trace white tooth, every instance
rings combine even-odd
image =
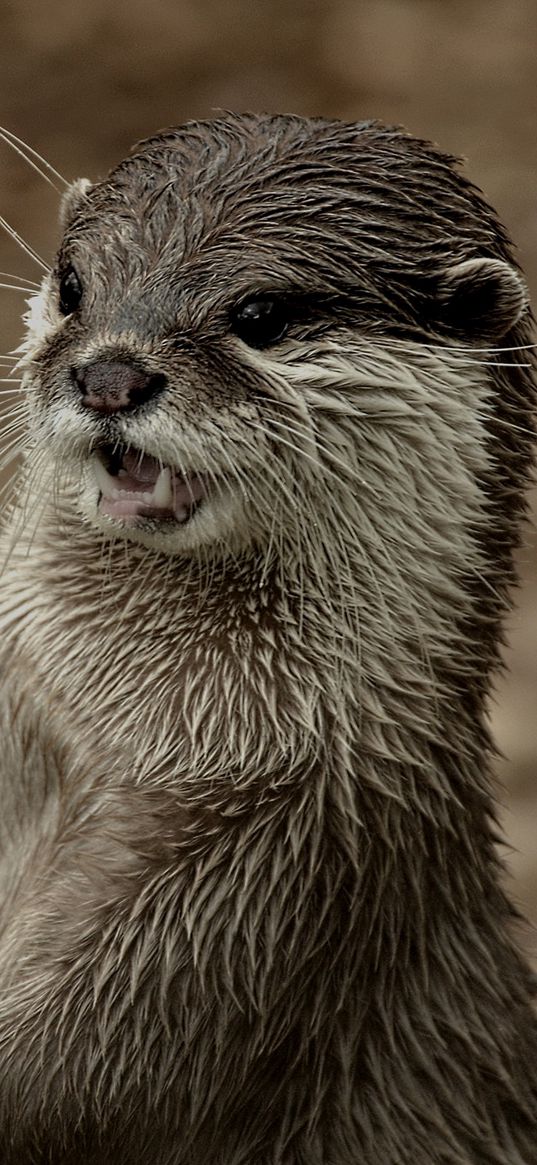
[[[171,476],[171,469],[165,466],[160,472],[153,490],[152,497],[152,501],[157,507],[170,509],[173,508],[173,496]]]
[[[93,454],[91,458],[91,464],[97,484],[103,495],[109,498],[113,496],[118,492],[113,477],[107,471],[103,463],[97,454]]]

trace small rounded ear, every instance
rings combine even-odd
[[[451,330],[462,333],[470,339],[498,340],[515,325],[528,306],[528,294],[524,281],[518,271],[502,260],[490,258],[476,258],[461,262],[448,269],[439,279],[436,296],[439,320]]]
[[[60,212],[59,216],[61,229],[64,231],[73,220],[82,204],[88,191],[91,187],[91,183],[88,179],[82,178],[74,181],[68,188],[62,198],[60,206]]]

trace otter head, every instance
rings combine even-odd
[[[446,413],[428,452],[446,439],[446,414],[460,406],[458,441],[463,442],[466,409],[472,424],[490,389],[491,371],[479,351],[517,340],[516,325],[526,310],[526,292],[492,213],[447,158],[428,145],[374,123],[353,125],[285,117],[230,117],[166,132],[142,144],[101,183],[75,182],[63,204],[63,236],[56,262],[29,314],[27,377],[36,464],[51,466],[57,484],[67,480],[83,517],[99,530],[174,555],[234,552],[248,545],[277,546],[283,531],[321,523],[327,512],[359,505],[361,492],[377,489],[380,431],[389,463],[388,432],[398,449],[429,402],[433,389]]]

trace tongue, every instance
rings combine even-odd
[[[160,472],[163,466],[154,458],[145,454],[137,454],[134,450],[129,450],[124,454],[119,472],[118,483],[126,480],[132,483],[132,488],[143,488],[147,485],[155,485]]]
[[[101,478],[101,492],[100,511],[112,517],[151,516],[160,518],[172,517],[181,522],[186,521],[194,505],[205,496],[206,491],[203,479],[195,474],[185,477],[162,465],[153,457],[133,451],[126,451],[117,475],[106,474],[106,482]]]

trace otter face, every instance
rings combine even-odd
[[[149,141],[98,185],[76,182],[64,203],[64,234],[54,271],[46,279],[28,317],[26,377],[37,460],[50,467],[58,487],[66,481],[84,518],[100,530],[177,556],[204,549],[227,554],[250,544],[277,545],[280,530],[308,516],[315,525],[329,509],[368,488],[366,423],[397,426],[423,396],[424,386],[453,368],[454,383],[461,385],[468,347],[498,342],[513,327],[527,306],[523,283],[511,264],[492,214],[450,163],[431,147],[378,125],[350,125],[290,118],[229,118],[170,131]]]

